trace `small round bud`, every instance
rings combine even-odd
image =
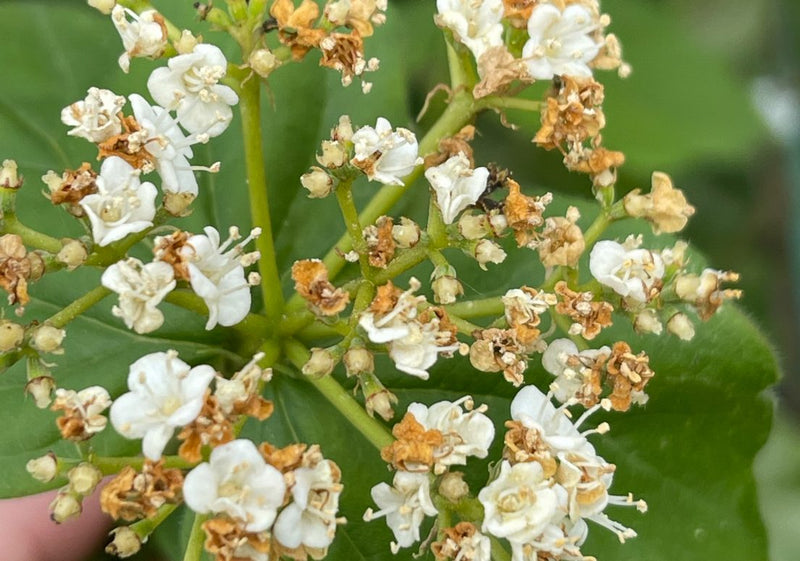
[[[438,491],[441,496],[455,503],[469,494],[469,486],[463,479],[463,473],[459,472],[450,472],[445,474],[440,483]]]
[[[486,236],[488,232],[487,225],[487,221],[485,215],[476,215],[465,213],[459,218],[458,225],[459,232],[465,239],[474,240],[480,239]]]
[[[134,555],[140,551],[142,544],[141,539],[136,532],[127,526],[121,526],[112,530],[109,534],[113,536],[113,540],[106,546],[105,551],[107,554],[116,556],[120,558],[126,558]]]
[[[343,361],[345,365],[347,375],[352,376],[364,373],[370,373],[374,372],[374,357],[372,353],[363,347],[352,347],[344,354]]]
[[[386,421],[390,421],[394,416],[393,404],[398,401],[396,396],[391,392],[385,388],[367,396],[365,406],[367,413],[372,417],[377,414]]]
[[[321,168],[314,166],[310,171],[302,175],[300,179],[302,186],[309,191],[309,198],[323,198],[329,195],[333,188],[333,179]]]
[[[341,115],[337,125],[332,131],[332,138],[339,141],[350,142],[354,133],[351,120],[348,115]]]
[[[25,392],[29,394],[33,397],[36,406],[41,409],[48,408],[52,401],[52,394],[56,386],[55,380],[50,376],[45,375],[35,377],[28,381],[25,387]]]
[[[43,275],[46,269],[45,263],[41,255],[36,251],[28,253],[27,259],[30,264],[30,280],[33,281],[40,279]]]
[[[317,161],[323,166],[332,169],[340,167],[344,165],[346,160],[346,150],[341,142],[328,140],[325,140],[321,142],[322,154],[317,156]]]
[[[418,225],[410,219],[406,217],[401,217],[400,223],[392,227],[392,236],[398,248],[404,249],[413,247],[419,242],[421,233]]]
[[[189,212],[188,209],[192,202],[195,200],[196,196],[188,192],[183,192],[173,193],[167,192],[164,194],[163,205],[165,210],[173,216],[178,217],[188,216]]]
[[[86,261],[88,254],[86,247],[82,243],[77,240],[67,239],[62,240],[63,247],[58,253],[56,257],[58,261],[66,265],[68,270],[73,270],[81,265]]]
[[[198,39],[189,30],[185,29],[181,32],[180,38],[174,42],[174,46],[178,54],[187,54],[192,52],[198,43]]]
[[[89,6],[96,9],[105,15],[110,15],[113,9],[116,4],[116,0],[88,0],[87,2]]]
[[[45,324],[35,330],[31,338],[31,346],[40,352],[59,354],[64,352],[60,346],[64,339],[66,334],[65,330]]]
[[[252,51],[248,59],[248,64],[253,71],[260,76],[265,78],[281,64],[281,63],[269,49],[261,48]]]
[[[82,511],[82,505],[80,499],[74,493],[66,492],[59,492],[56,497],[50,505],[51,519],[55,522],[60,524],[67,520],[77,517]]]
[[[318,377],[323,377],[331,373],[338,362],[338,358],[329,350],[322,348],[311,349],[311,357],[302,368],[302,373],[309,376]]]
[[[432,281],[432,287],[434,294],[434,298],[435,302],[445,305],[454,303],[459,295],[463,295],[464,292],[461,283],[453,276],[441,276]]]
[[[31,476],[37,480],[44,483],[50,482],[54,479],[58,472],[56,456],[52,453],[49,453],[41,457],[29,460],[26,465],[26,469]]]
[[[6,352],[17,347],[22,343],[24,336],[24,327],[8,320],[0,320],[0,352]]]
[[[667,322],[667,330],[681,339],[681,340],[688,341],[694,337],[695,333],[694,327],[691,321],[687,315],[679,312],[673,315]]]
[[[491,341],[487,340],[476,340],[471,346],[469,350],[469,356],[472,366],[481,371],[486,372],[497,372],[503,369],[496,360],[494,347]]]
[[[675,291],[679,298],[686,301],[693,302],[698,298],[698,291],[701,286],[701,279],[697,275],[691,274],[686,274],[684,275],[679,275],[675,281]]]
[[[650,333],[658,335],[661,334],[663,327],[659,319],[655,310],[651,309],[645,309],[637,315],[634,321],[634,329],[639,333]]]
[[[486,264],[489,263],[499,264],[504,261],[507,255],[505,251],[497,244],[489,240],[484,239],[479,241],[475,249],[475,257],[482,269],[487,271]]]
[[[71,490],[83,496],[91,494],[103,476],[101,471],[90,463],[84,462],[73,468],[68,472],[69,486]]]
[[[13,160],[4,160],[1,168],[0,169],[0,187],[11,189],[17,189],[22,186],[23,180],[18,174],[18,170],[17,163]]]

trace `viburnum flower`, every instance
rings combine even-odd
[[[248,237],[231,247],[231,244],[241,238],[236,228],[231,228],[229,238],[221,244],[219,233],[215,228],[209,226],[204,228],[205,234],[191,236],[181,250],[182,257],[188,262],[189,279],[194,292],[205,301],[209,311],[209,318],[205,328],[209,330],[218,324],[225,326],[231,326],[237,324],[249,313],[251,304],[250,283],[245,279],[244,266],[252,265],[259,257],[258,252],[243,254],[243,246],[260,234],[260,228],[253,229]]]
[[[605,240],[597,242],[591,251],[589,264],[590,272],[598,282],[609,287],[618,294],[631,300],[642,303],[647,302],[651,297],[651,291],[659,283],[665,272],[664,262],[659,254],[648,250],[635,247],[639,243],[629,239],[624,246],[615,241]]]
[[[476,409],[472,409],[472,400],[468,395],[454,402],[444,401],[435,403],[429,407],[421,403],[414,402],[409,405],[407,410],[426,430],[435,429],[442,433],[444,440],[442,448],[448,452],[443,455],[437,455],[436,464],[441,466],[458,465],[464,465],[468,456],[483,458],[487,456],[489,447],[494,439],[495,430],[492,422],[484,413],[486,405]],[[462,408],[462,404],[466,407],[467,413]]]
[[[487,168],[483,167],[472,169],[467,158],[462,151],[455,156],[451,157],[441,165],[429,168],[424,172],[436,195],[436,201],[442,213],[444,224],[452,224],[460,212],[477,202],[486,189],[489,172]]]
[[[112,307],[112,314],[123,319],[127,327],[140,334],[152,332],[160,327],[164,321],[164,316],[157,307],[163,299],[176,285],[173,269],[169,264],[159,261],[145,264],[134,258],[128,258],[108,267],[101,277],[102,285],[119,294],[119,305]]]
[[[162,16],[156,10],[146,10],[138,14],[120,5],[116,5],[111,12],[111,18],[122,40],[125,51],[119,58],[118,63],[121,68],[126,74],[129,70],[131,57],[159,57],[167,46],[167,30]],[[127,20],[129,16],[132,21]]]
[[[193,156],[191,145],[208,142],[208,135],[192,135],[186,137],[168,111],[158,106],[152,106],[143,98],[137,94],[131,94],[129,98],[136,120],[142,128],[139,135],[144,147],[153,158],[155,167],[162,179],[162,190],[171,193],[188,193],[196,196],[198,192],[198,185],[191,166],[187,160]]]
[[[189,424],[198,416],[203,406],[205,393],[216,371],[209,365],[200,365],[193,368],[178,358],[176,351],[150,353],[131,364],[127,381],[130,391],[117,398],[111,406],[110,417],[113,427],[123,436],[130,439],[142,438],[143,453],[149,459],[158,460],[176,428]]]
[[[523,545],[533,542],[551,525],[558,524],[566,515],[567,492],[544,476],[541,465],[536,462],[523,462],[512,465],[506,460],[502,460],[499,476],[479,492],[478,497],[484,508],[484,517],[482,531],[508,540],[512,548],[512,560],[523,561]]]
[[[542,365],[545,370],[557,378],[551,386],[555,398],[563,404],[573,398],[583,384],[581,373],[567,365],[567,359],[572,356],[588,360],[590,364],[602,353],[610,354],[610,349],[606,346],[596,349],[587,349],[580,351],[572,340],[564,338],[552,340],[542,356]]]
[[[102,142],[122,132],[122,122],[118,115],[126,101],[124,96],[120,96],[109,90],[90,87],[85,99],[74,103],[61,110],[61,119],[64,124],[73,127],[67,134],[84,138],[95,143]]]
[[[342,490],[341,473],[337,465],[329,460],[322,460],[313,467],[299,467],[292,472],[295,482],[291,489],[292,502],[280,512],[273,529],[273,535],[283,546],[292,549],[302,546],[317,549],[325,549],[331,544],[335,536],[339,498]]]
[[[226,130],[232,119],[231,106],[238,103],[238,95],[229,87],[218,83],[226,75],[227,61],[221,50],[213,45],[200,43],[196,45],[191,53],[183,54],[170,58],[167,67],[156,68],[148,78],[148,89],[156,103],[169,110],[176,110],[178,120],[185,129],[192,133],[202,133],[214,138]]]
[[[372,498],[380,510],[375,512],[368,508],[363,518],[367,522],[385,515],[387,524],[394,534],[395,540],[391,545],[392,552],[397,553],[401,547],[408,547],[420,539],[420,526],[426,515],[435,517],[438,513],[430,497],[430,480],[428,474],[403,471],[396,471],[392,487],[383,482],[378,484],[372,488],[371,493]]]
[[[528,21],[529,40],[525,44],[522,51],[523,59],[527,64],[530,75],[535,79],[548,80],[557,75],[564,75],[576,77],[590,77],[592,72],[588,65],[598,54],[602,45],[589,35],[599,26],[597,20],[586,7],[579,4],[569,4],[563,11],[553,4],[541,3],[535,6]]]
[[[132,233],[141,231],[153,225],[152,221],[155,215],[155,200],[157,193],[155,186],[150,182],[140,183],[138,171],[121,158],[113,156],[104,160],[99,175],[96,179],[97,192],[86,196],[79,203],[91,222],[93,238],[98,245],[104,246],[121,239]]]
[[[270,528],[275,520],[278,509],[283,502],[286,486],[283,476],[276,468],[268,464],[251,441],[243,439],[238,439],[219,446],[212,450],[208,463],[202,463],[187,474],[183,487],[184,500],[188,507],[199,513],[224,513],[242,523],[247,532],[261,532]]]
[[[498,47],[503,45],[503,28],[501,21],[504,14],[503,0],[436,0],[438,14],[434,17],[438,26],[448,28],[452,31],[456,39],[468,47],[477,61],[486,50],[492,47]]]
[[[369,179],[388,185],[404,185],[402,178],[411,173],[416,166],[423,162],[418,155],[418,144],[415,135],[406,128],[397,128],[394,132],[387,118],[379,117],[375,127],[365,126],[355,131],[352,137],[355,153],[351,163],[363,170]]]

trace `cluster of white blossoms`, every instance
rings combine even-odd
[[[601,14],[598,0],[579,0],[568,2],[561,0],[548,0],[532,3],[507,3],[500,0],[437,0],[437,13],[434,19],[437,25],[452,32],[455,40],[469,49],[477,62],[482,78],[501,69],[521,81],[548,80],[556,76],[591,77],[593,68],[619,68],[623,74],[629,71],[619,58],[619,45],[614,35],[604,36],[604,30],[610,22],[610,17]],[[504,44],[504,21],[510,26],[527,32],[527,39],[521,49],[521,58],[515,60]]]
[[[384,517],[396,540],[389,545],[393,553],[397,553],[400,548],[409,547],[420,540],[420,527],[426,516],[434,516],[438,514],[431,497],[431,485],[435,475],[451,481],[450,486],[458,489],[463,483],[458,475],[449,473],[450,466],[466,465],[468,457],[485,458],[495,435],[494,424],[485,414],[486,406],[475,408],[472,400],[468,395],[454,402],[444,401],[435,403],[429,407],[419,403],[411,403],[402,421],[395,426],[393,433],[397,440],[382,450],[381,456],[397,470],[391,486],[382,482],[372,488],[371,495],[379,510],[368,509],[364,515],[365,522]]]
[[[525,386],[511,403],[511,422],[507,423],[506,450],[496,478],[478,493],[478,498],[484,507],[483,532],[509,540],[513,561],[520,561],[543,557],[584,559],[579,549],[588,534],[587,520],[596,523],[614,532],[621,541],[637,536],[634,531],[608,518],[604,511],[608,505],[634,506],[644,513],[647,505],[642,501],[634,501],[630,495],[616,496],[608,494],[616,467],[599,456],[587,438],[590,434],[607,432],[609,426],[603,422],[597,429],[580,431],[581,424],[596,410],[610,404],[599,404],[589,409],[573,423],[567,415],[566,407],[571,401],[555,409],[549,398],[534,386]]]

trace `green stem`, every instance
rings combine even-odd
[[[134,531],[139,538],[144,542],[156,528],[162,523],[176,510],[179,505],[177,504],[165,504],[158,508],[158,509],[154,516],[140,520],[130,525],[129,528]]]
[[[592,247],[610,224],[617,220],[627,217],[622,200],[614,204],[606,211],[601,212],[594,221],[584,233],[584,240],[586,247]]]
[[[374,446],[379,450],[391,444],[394,439],[386,428],[379,422],[369,416],[358,402],[331,376],[316,379],[311,377],[304,378],[311,384]],[[286,341],[285,347],[287,356],[299,370],[306,363],[309,357],[309,351],[298,341],[290,339]]]
[[[129,466],[138,471],[141,471],[144,465],[145,458],[140,456],[128,457],[118,457],[90,456],[89,461],[94,465],[105,475],[111,475],[119,473],[124,468]],[[195,467],[196,463],[187,462],[178,456],[164,456],[164,468],[190,469]],[[68,466],[73,460],[69,459],[63,459],[59,458],[59,462],[63,462]],[[75,465],[84,460],[74,460]]]
[[[21,223],[14,214],[7,214],[3,216],[3,232],[7,234],[14,234],[20,236],[25,246],[46,251],[50,253],[57,254],[62,248],[62,241],[37,231]]]
[[[541,110],[543,102],[521,98],[494,96],[489,96],[476,100],[476,105],[483,109],[492,109],[496,110],[507,109],[515,109],[533,112],[537,112]]]
[[[197,513],[194,517],[190,534],[183,559],[183,561],[200,561],[203,551],[205,536],[202,526],[208,516]]]
[[[284,302],[276,257],[271,221],[262,141],[260,95],[260,80],[249,80],[242,84],[239,105],[242,121],[245,153],[246,173],[253,227],[261,227],[261,234],[255,242],[256,248],[261,254],[258,262],[259,272],[262,278],[261,285],[266,317],[276,326],[281,316]]]
[[[346,228],[349,235],[351,244],[355,249],[359,256],[359,262],[362,274],[365,278],[369,279],[372,275],[367,254],[367,246],[363,236],[363,230],[355,204],[352,193],[352,181],[346,180],[340,182],[337,186],[335,192]]]
[[[381,285],[410,269],[414,267],[425,260],[428,254],[427,245],[426,243],[421,242],[412,248],[398,252],[389,264],[387,268],[380,271],[374,276],[373,280],[376,285]]]
[[[61,328],[81,314],[99,302],[112,292],[103,286],[98,286],[85,294],[68,305],[63,309],[46,320],[46,323],[54,327]]]
[[[500,315],[504,313],[504,306],[500,296],[477,300],[465,301],[445,306],[444,307],[447,312],[463,319]]]

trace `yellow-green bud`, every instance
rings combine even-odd
[[[116,0],[88,0],[87,2],[89,6],[96,9],[105,15],[110,15],[113,9],[116,4]]]
[[[83,496],[91,494],[103,476],[101,471],[90,463],[84,462],[73,468],[68,472],[69,486],[71,490]]]
[[[352,376],[364,373],[370,373],[374,372],[374,357],[372,353],[363,347],[352,347],[344,354],[343,361],[345,365],[347,375]]]
[[[393,404],[398,401],[397,397],[393,393],[386,389],[382,389],[367,396],[365,406],[367,413],[372,417],[377,414],[386,421],[390,421],[394,416]]]
[[[60,354],[64,352],[61,346],[66,334],[65,330],[45,324],[35,330],[31,338],[31,346],[37,350],[46,353]]]
[[[127,526],[120,526],[110,532],[114,539],[104,548],[106,553],[122,558],[126,558],[136,554],[140,551],[142,543],[141,539],[136,532]]]
[[[67,520],[77,517],[82,511],[82,505],[78,496],[74,493],[62,491],[58,493],[56,497],[50,505],[51,519],[57,523],[62,523]]]
[[[438,491],[441,496],[455,503],[469,494],[469,486],[463,479],[463,473],[459,472],[450,472],[444,475],[440,483]]]
[[[62,242],[62,248],[58,253],[56,257],[58,261],[66,265],[68,270],[73,270],[83,264],[89,255],[86,248],[80,241],[71,239],[64,239]]]
[[[322,377],[331,374],[339,359],[332,354],[329,350],[322,348],[315,348],[311,350],[311,355],[308,361],[302,366],[302,373],[309,376],[316,377]]]
[[[18,347],[22,343],[24,336],[24,327],[8,320],[0,320],[0,352],[6,352]]]
[[[337,168],[343,166],[346,160],[346,152],[343,144],[337,141],[325,140],[321,142],[322,154],[317,156],[317,160],[321,165],[330,169]]]
[[[48,375],[44,375],[35,377],[28,381],[25,387],[25,392],[29,394],[33,397],[36,406],[41,409],[45,409],[49,407],[52,401],[52,394],[56,386],[55,379]]]
[[[21,186],[23,182],[22,178],[18,175],[18,170],[17,163],[13,160],[4,160],[1,168],[0,169],[0,187],[11,189],[17,189]]]
[[[406,217],[401,217],[400,223],[392,227],[392,236],[398,247],[404,249],[414,247],[419,242],[421,233],[418,225],[412,220]]]
[[[687,315],[679,312],[673,315],[667,322],[667,330],[681,339],[685,341],[691,340],[695,334],[695,330],[691,321]]]
[[[300,179],[302,186],[309,191],[309,198],[323,198],[329,195],[333,188],[333,179],[321,168],[313,166],[310,171],[302,175]]]
[[[29,460],[26,465],[26,469],[32,477],[41,482],[46,483],[54,479],[58,472],[57,461],[55,456],[53,453],[49,453],[43,456]]]
[[[174,46],[178,54],[187,54],[192,52],[198,43],[198,38],[193,35],[188,29],[182,30],[180,38],[174,42]]]
[[[249,56],[248,63],[251,69],[260,76],[265,78],[281,64],[280,60],[268,49],[262,48],[253,50]]]
[[[163,203],[165,210],[173,216],[178,217],[187,216],[190,212],[189,207],[196,198],[194,194],[187,192],[182,192],[174,193],[166,192],[164,196]]]

